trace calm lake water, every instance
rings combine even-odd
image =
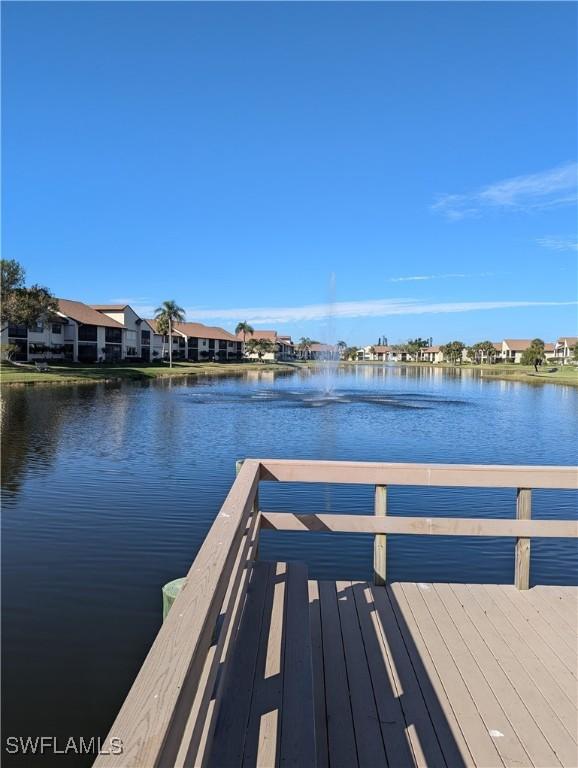
[[[578,423],[578,390],[556,385],[534,386],[513,382],[485,381],[464,371],[360,366],[331,375],[306,371],[288,375],[248,374],[243,378],[178,380],[141,384],[64,386],[6,389],[2,406],[3,568],[3,735],[105,736],[161,622],[161,584],[186,573],[234,478],[235,460],[244,456],[422,462],[573,465]],[[407,580],[513,582],[513,540],[399,536],[388,539],[389,577]],[[312,577],[370,578],[372,561],[372,537],[348,535],[263,533],[260,557],[306,560]],[[512,517],[515,509],[515,491],[495,490],[391,488],[388,498],[389,514]],[[372,487],[262,485],[261,505],[269,510],[372,513]],[[578,561],[574,542],[552,539],[532,543],[532,581],[540,583],[578,584]],[[576,518],[578,497],[574,492],[543,491],[533,493],[533,515],[538,518]],[[55,757],[57,764],[90,765],[93,758]],[[51,764],[47,756],[4,764]]]

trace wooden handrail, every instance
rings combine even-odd
[[[256,558],[258,528],[370,533],[375,536],[380,548],[376,557],[376,577],[385,583],[385,534],[492,536],[516,538],[516,586],[528,589],[530,541],[532,537],[578,537],[578,521],[531,520],[531,488],[578,489],[578,470],[570,467],[531,467],[406,464],[373,464],[362,462],[295,461],[246,459],[238,468],[237,477],[187,575],[186,582],[160,630],[108,735],[122,741],[122,754],[101,754],[96,761],[97,768],[166,768],[195,762],[189,750],[203,738],[210,742],[212,725],[197,733],[213,693],[221,651],[225,658],[243,603],[246,559]],[[404,517],[386,515],[386,485],[518,488],[517,519]],[[375,516],[327,514],[296,515],[291,513],[258,512],[258,488],[260,480],[359,484],[363,483],[383,487],[376,491]],[[213,635],[220,612],[225,614],[221,633],[213,645]]]
[[[352,515],[348,514],[299,514],[261,511],[261,526],[262,530],[333,532],[346,533],[422,535],[510,537],[578,538],[578,521],[503,519],[479,518],[456,518]]]
[[[513,488],[552,489],[578,489],[578,471],[577,467],[547,466],[474,465],[352,462],[301,460],[260,459],[261,479],[282,482],[394,485]]]
[[[186,685],[188,695],[194,695],[204,666],[216,623],[231,576],[235,559],[236,549],[245,530],[259,482],[259,462],[249,460],[244,463],[189,572],[184,587],[176,599],[152,646],[110,731],[110,736],[121,740],[123,745],[122,754],[99,755],[95,763],[96,768],[152,768],[161,762],[163,749],[170,736],[171,725],[178,708],[180,696]]]

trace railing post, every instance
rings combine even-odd
[[[380,586],[386,585],[386,534],[376,534],[374,542],[374,584]],[[387,486],[383,485],[375,485],[374,512],[375,516],[385,516],[387,513]]]
[[[256,490],[254,499],[253,504],[252,515],[258,514],[259,509],[259,494],[258,490]],[[254,545],[253,555],[253,560],[258,560],[258,537]],[[245,460],[241,459],[236,461],[236,475],[238,475]],[[256,532],[256,536],[259,537],[259,527],[257,527]]]
[[[515,585],[517,589],[524,590],[529,589],[530,577],[530,538],[517,537],[516,541],[515,552]],[[516,518],[527,520],[531,519],[531,489],[518,488],[517,492],[516,513]]]

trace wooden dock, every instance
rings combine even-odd
[[[578,536],[578,522],[531,520],[531,488],[578,488],[578,474],[574,468],[362,464],[250,460],[245,462],[110,732],[124,743],[121,755],[100,755],[97,768],[280,766],[294,767],[493,766],[578,767],[578,587],[535,586],[530,589],[530,539],[539,536]],[[486,535],[515,537],[516,585],[388,583],[386,565],[386,536],[399,532],[420,535]],[[259,531],[268,528],[283,530],[347,530],[375,534],[374,582],[312,581],[304,563],[269,563],[258,560]],[[519,488],[516,519],[503,520],[387,517],[385,488],[404,484]],[[312,482],[369,482],[376,486],[374,516],[270,514],[259,509],[258,487],[261,480]]]

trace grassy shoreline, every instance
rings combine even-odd
[[[50,372],[40,373],[32,366],[17,366],[4,362],[0,366],[0,382],[1,386],[24,385],[99,383],[106,383],[124,381],[142,381],[190,376],[218,376],[239,375],[252,371],[262,372],[266,371],[287,372],[294,370],[297,366],[290,364],[278,363],[193,363],[175,361],[172,369],[167,365],[123,365],[111,365],[49,364]]]
[[[48,384],[69,384],[129,381],[142,381],[189,376],[237,376],[249,372],[289,372],[305,368],[312,369],[321,365],[315,361],[298,361],[287,363],[260,363],[254,362],[232,363],[191,362],[175,362],[172,369],[165,365],[132,365],[128,364],[108,365],[50,364],[50,373],[40,373],[32,366],[17,366],[4,362],[0,364],[0,382],[2,386]],[[434,364],[422,363],[395,363],[394,367],[406,367],[432,369],[443,368],[466,372],[477,372],[485,381],[494,380],[519,381],[529,384],[559,384],[578,387],[578,366],[558,366],[555,372],[549,373],[545,370],[536,373],[532,366],[510,365],[470,365],[454,366],[447,363]],[[339,363],[340,367],[371,365],[384,366],[382,361],[351,361]]]
[[[518,364],[483,364],[475,365],[469,364],[455,365],[448,363],[425,363],[405,362],[403,363],[394,363],[394,367],[405,367],[431,369],[443,368],[466,372],[477,372],[485,380],[496,380],[517,381],[532,384],[559,384],[578,387],[578,366],[566,366],[544,365],[537,374],[532,366],[525,366]],[[376,361],[351,361],[343,364],[355,366],[362,365],[373,365],[380,366],[393,364]],[[555,372],[548,373],[547,368],[557,368]]]

